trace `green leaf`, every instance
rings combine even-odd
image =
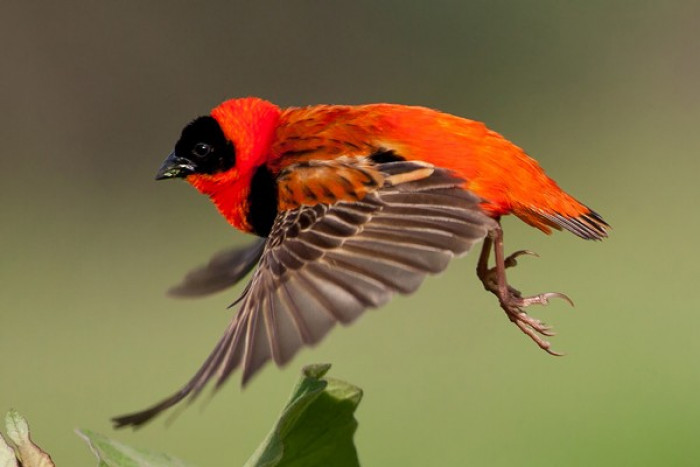
[[[51,457],[31,441],[29,433],[29,427],[26,419],[15,410],[11,410],[6,414],[5,421],[7,436],[15,447],[17,451],[12,453],[26,467],[55,467]],[[16,461],[12,464],[9,451],[13,451],[4,439],[0,445],[0,465],[4,466],[6,465],[10,466],[17,465]]]
[[[189,465],[178,459],[165,454],[151,452],[130,447],[114,440],[108,438],[100,434],[85,430],[76,430],[78,434],[88,443],[91,449],[98,459],[98,467],[186,467]]]
[[[294,390],[290,399],[272,430],[244,467],[301,467],[324,466],[352,467],[360,466],[353,440],[357,425],[354,413],[362,397],[362,389],[343,381],[324,377],[331,364],[317,364],[305,367],[302,376]]]

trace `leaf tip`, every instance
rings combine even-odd
[[[331,368],[331,364],[327,363],[322,364],[311,364],[304,367],[302,371],[305,377],[309,378],[318,379],[322,378],[329,370]]]

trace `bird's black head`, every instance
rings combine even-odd
[[[176,144],[175,149],[165,160],[156,175],[156,180],[171,178],[183,178],[193,174],[213,174],[226,171],[235,165],[235,147],[225,136],[218,122],[212,116],[204,116],[196,119],[186,126],[183,130],[180,138]]]

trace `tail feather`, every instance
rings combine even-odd
[[[556,228],[563,228],[584,239],[593,240],[602,240],[608,236],[607,231],[611,228],[596,211],[590,210],[576,217],[558,214],[540,213],[539,215],[546,219],[547,223]]]

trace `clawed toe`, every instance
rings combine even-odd
[[[550,337],[555,335],[552,327],[539,320],[528,315],[526,312],[519,308],[506,305],[502,305],[511,321],[522,323],[538,333]]]
[[[487,290],[492,290],[497,286],[499,273],[498,266],[492,268],[488,268],[482,265],[477,269],[477,274],[484,284],[490,283],[492,288],[487,287]],[[517,250],[504,259],[504,268],[512,268],[518,265],[517,258],[524,255],[539,257],[537,253],[530,250]],[[518,292],[511,288],[511,292],[513,291]]]
[[[573,307],[575,306],[572,300],[566,295],[562,293],[554,292],[550,292],[546,293],[543,293],[528,297],[519,298],[518,302],[518,306],[522,307],[526,307],[535,304],[543,305],[548,305],[550,299],[554,298],[558,298],[562,299],[567,302]]]
[[[564,355],[552,350],[549,342],[540,336],[552,337],[556,334],[552,327],[539,320],[532,317],[525,312],[523,308],[533,305],[547,305],[550,298],[561,298],[567,301],[573,306],[573,303],[569,297],[564,294],[555,292],[543,293],[528,297],[522,297],[519,291],[509,286],[509,297],[505,300],[501,300],[501,306],[508,316],[510,320],[516,324],[521,331],[527,335],[541,348],[552,355],[559,356]]]
[[[539,258],[539,256],[537,253],[530,250],[518,250],[505,258],[504,263],[505,268],[509,268],[513,267],[517,265],[517,257],[526,255],[533,256]]]
[[[525,322],[518,320],[514,320],[514,322],[518,327],[521,331],[531,338],[539,347],[551,355],[556,356],[562,356],[565,354],[552,350],[550,342],[544,339],[538,335],[532,327],[528,326]],[[550,336],[554,334],[546,334],[544,335]]]

